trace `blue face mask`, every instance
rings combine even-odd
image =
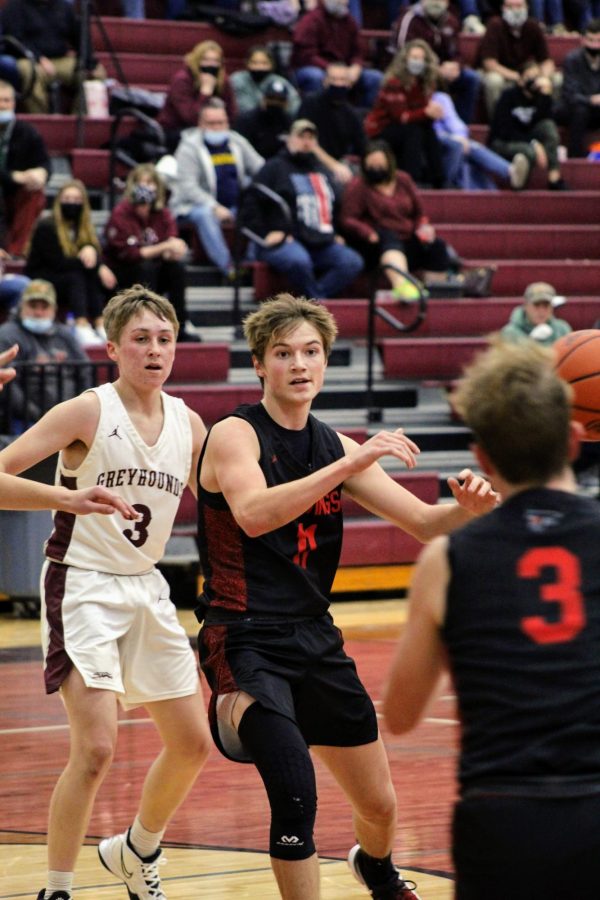
[[[8,109],[0,110],[0,124],[5,124],[14,120],[15,114],[14,110]]]
[[[45,334],[51,329],[54,323],[53,319],[47,318],[28,317],[20,319],[24,328],[35,334]]]
[[[212,145],[219,145],[224,143],[229,140],[230,134],[229,130],[206,130],[203,132],[203,136],[206,143]]]

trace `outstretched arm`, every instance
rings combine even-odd
[[[0,509],[23,510],[58,509],[78,515],[96,513],[108,515],[118,511],[127,520],[134,520],[140,516],[133,508],[119,497],[103,487],[99,486],[73,491],[64,487],[48,485],[0,472]]]
[[[16,357],[18,350],[18,345],[14,344],[13,346],[0,354],[0,390],[2,390],[3,385],[9,382],[15,377],[16,373],[15,369],[11,368],[4,368]]]

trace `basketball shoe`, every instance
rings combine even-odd
[[[370,885],[363,874],[361,867],[361,857],[363,852],[357,843],[350,851],[348,857],[348,864],[353,875],[359,882],[369,889],[374,900],[421,900],[416,892],[416,884],[411,881],[405,881],[398,870],[394,868],[394,872],[385,884],[377,885]]]
[[[129,831],[103,840],[98,845],[98,853],[102,863],[111,873],[124,882],[127,888],[130,900],[167,900],[162,891],[158,869],[161,852],[160,848],[148,858],[141,858],[135,851],[130,842]]]
[[[50,900],[72,900],[72,896],[70,893],[63,891],[55,891],[50,895]],[[46,889],[42,889],[38,895],[37,900],[44,900]]]

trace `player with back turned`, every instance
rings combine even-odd
[[[411,729],[423,714],[444,670],[449,669],[455,683],[462,735],[459,766],[460,797],[454,812],[453,837],[457,900],[555,900],[600,897],[600,508],[597,502],[578,495],[570,463],[576,458],[583,426],[571,419],[571,388],[556,374],[553,351],[530,343],[494,345],[469,368],[455,395],[455,406],[475,434],[475,457],[504,502],[491,514],[431,543],[422,553],[412,581],[408,622],[400,641],[384,699],[385,720],[396,734]]]
[[[204,446],[199,475],[199,535],[205,585],[199,617],[205,620],[199,635],[200,660],[212,691],[210,718],[216,744],[228,758],[254,763],[263,779],[271,808],[270,857],[283,900],[318,900],[320,872],[312,833],[317,809],[315,776],[309,746],[333,774],[352,805],[357,841],[348,858],[354,875],[378,900],[415,900],[414,885],[403,879],[390,860],[396,825],[396,800],[374,710],[329,612],[331,587],[339,560],[342,534],[341,490],[363,505],[424,541],[460,525],[494,506],[497,498],[487,482],[467,471],[449,482],[459,504],[427,505],[393,481],[377,462],[387,455],[413,468],[419,448],[399,430],[379,433],[360,445],[310,415],[311,403],[321,388],[336,328],[332,315],[319,304],[284,293],[265,303],[244,321],[245,332],[264,393],[261,403],[241,407],[213,427]]]

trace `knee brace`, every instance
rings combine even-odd
[[[317,803],[315,773],[307,746],[296,724],[283,715],[265,709],[258,703],[254,703],[244,714],[239,724],[238,733],[244,747],[252,759],[265,785],[271,810],[270,845],[270,855],[275,858],[290,861],[306,859],[315,853],[313,834]]]

